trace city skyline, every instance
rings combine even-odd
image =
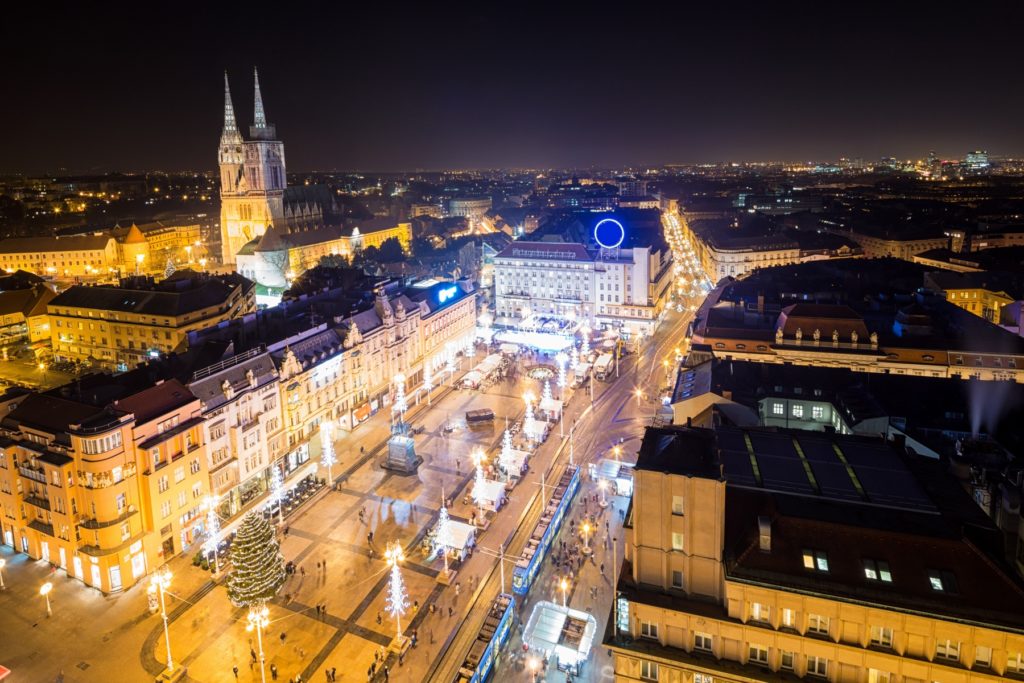
[[[921,158],[931,149],[948,158],[979,148],[1004,156],[1024,155],[1024,144],[1014,118],[1024,99],[1013,85],[1020,58],[1011,51],[1019,9],[982,7],[950,16],[917,16],[913,8],[840,10],[806,7],[773,13],[760,9],[666,11],[635,17],[610,17],[561,9],[517,14],[486,9],[440,16],[413,12],[387,18],[362,7],[347,11],[309,9],[282,16],[253,11],[239,17],[219,8],[157,18],[126,10],[89,23],[73,9],[46,23],[28,7],[6,24],[3,49],[11,60],[45,41],[48,50],[7,78],[8,100],[23,103],[0,114],[5,129],[20,132],[9,141],[0,168],[5,173],[213,170],[216,161],[208,152],[218,133],[223,70],[230,73],[241,125],[252,120],[252,67],[259,67],[267,116],[290,142],[290,167],[296,170],[357,169],[380,172],[425,169],[622,167],[723,161]],[[136,44],[125,38],[142,29],[146,38]]]

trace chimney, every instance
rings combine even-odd
[[[763,315],[765,312],[765,297],[763,292],[758,292],[757,299],[757,311],[759,315]]]
[[[761,552],[767,553],[771,553],[771,521],[769,517],[765,515],[758,515],[759,539],[759,548]]]
[[[692,428],[692,416],[687,416],[687,428]]]

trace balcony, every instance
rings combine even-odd
[[[24,502],[34,506],[48,511],[52,509],[50,503],[46,498],[30,494],[23,498]]]
[[[38,519],[34,519],[26,526],[41,533],[51,536],[55,536],[52,524],[48,524]]]
[[[34,469],[24,466],[19,466],[18,469],[20,475],[27,478],[46,485],[47,482],[44,469]]]
[[[83,517],[79,522],[79,526],[85,529],[94,530],[102,529],[117,525],[129,519],[138,513],[137,508],[133,505],[128,505],[123,513],[114,519],[106,520],[99,520],[95,518]]]

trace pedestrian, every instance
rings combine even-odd
[[[381,625],[382,623],[382,615],[380,611],[379,610],[376,617],[376,621],[377,625]]]
[[[299,569],[300,574],[303,578],[305,576],[305,572],[304,567],[303,568],[300,564]]]
[[[286,632],[282,631],[280,635],[280,640],[283,645],[286,639]]]
[[[317,561],[316,565],[317,571],[319,574],[321,566],[321,565],[319,561]]]
[[[448,617],[452,617],[453,615],[453,610],[451,606],[448,606]]]
[[[270,669],[272,680],[277,680],[278,676],[278,671],[276,666],[277,665],[273,663],[270,665]]]
[[[322,569],[325,574],[326,574],[326,571],[327,563],[325,559],[322,564]]]
[[[602,562],[600,566],[600,573],[602,577],[604,577],[605,567],[604,563]]]
[[[332,666],[331,671],[331,680],[334,681],[336,680],[336,667]]]
[[[461,591],[461,583],[457,581],[455,588],[455,596],[457,597],[460,595]]]
[[[254,649],[250,648],[250,654],[252,663],[255,663],[257,660],[257,655]]]
[[[283,535],[286,537],[288,536],[289,530],[289,526],[285,526],[284,529]]]
[[[233,666],[232,670],[234,677],[237,681],[238,678],[238,674],[239,670],[237,666],[238,665],[234,666]]]
[[[389,679],[389,668],[385,665],[386,666],[383,667],[384,679],[386,683]]]

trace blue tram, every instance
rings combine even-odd
[[[574,496],[580,488],[581,468],[577,465],[567,465],[550,499],[547,503],[539,521],[514,569],[512,584],[513,593],[519,596],[525,596],[539,572],[553,542],[557,535]]]

